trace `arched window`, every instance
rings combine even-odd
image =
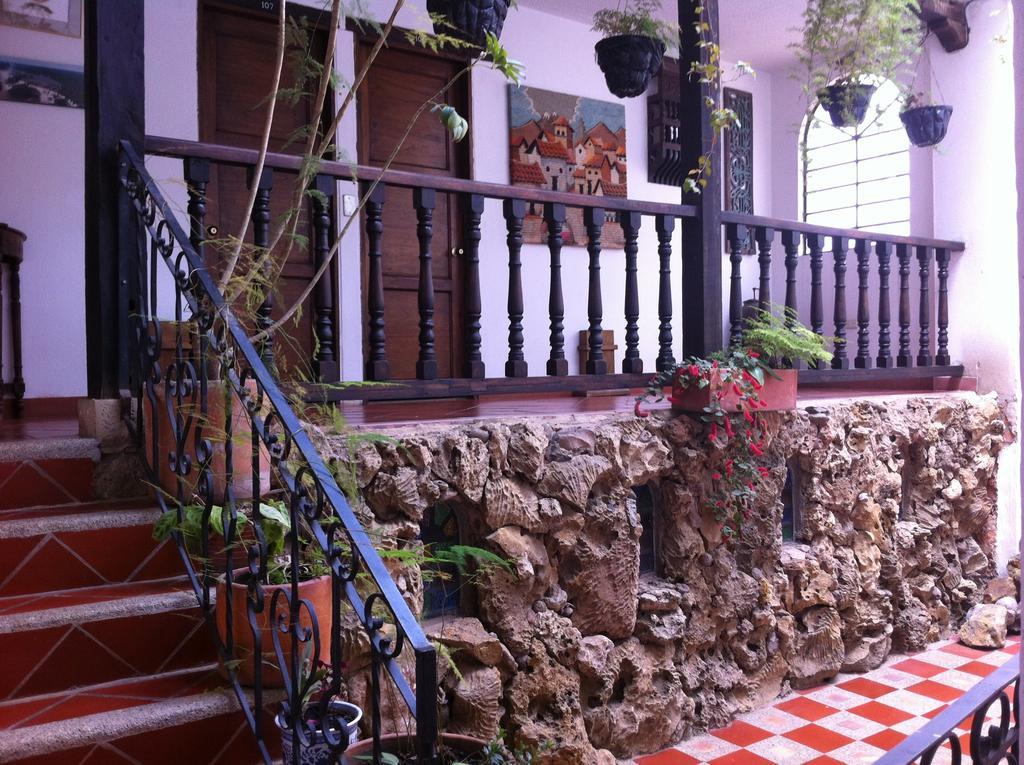
[[[423,619],[459,614],[461,583],[458,568],[454,563],[428,563],[422,567],[423,579]],[[438,549],[460,544],[460,532],[457,517],[448,505],[438,505],[427,509],[422,518],[419,538],[426,548],[428,557]]]
[[[640,574],[649,573],[656,574],[658,570],[658,525],[654,490],[647,484],[634,487],[633,492],[635,499],[637,511],[642,528],[642,535],[640,541]]]
[[[813,117],[805,121],[802,132],[806,137],[806,155],[801,159],[803,218],[806,222],[842,228],[861,229],[904,235],[910,234],[910,165],[909,142],[899,116],[901,105],[897,85],[886,80],[874,94],[868,114],[863,123],[857,127],[840,129],[833,126],[824,110],[819,105]]]

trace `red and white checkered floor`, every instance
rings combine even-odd
[[[666,751],[637,758],[637,765],[817,765],[868,765],[942,711],[982,678],[1019,653],[1020,637],[1013,637],[1003,650],[983,651],[969,648],[954,641],[942,641],[913,656],[893,656],[879,669],[863,675],[841,675],[830,683],[780,698],[775,705],[742,715],[726,727],[683,742]],[[970,719],[960,730],[965,755],[967,755]],[[938,753],[934,764],[949,763],[949,750]]]

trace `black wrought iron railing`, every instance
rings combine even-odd
[[[911,735],[877,761],[875,765],[930,765],[941,762],[959,765],[968,761],[973,765],[997,765],[1001,763],[1016,765],[1020,762],[1020,661],[1015,656],[967,691],[925,726]],[[958,729],[965,720],[971,720],[967,751],[964,750]],[[997,715],[989,714],[998,704]],[[948,755],[941,750],[948,748]]]
[[[382,698],[389,677],[414,721],[418,763],[434,764],[437,727],[435,653],[373,544],[280,388],[204,266],[199,248],[201,232],[185,233],[133,146],[123,141],[119,153],[125,225],[137,229],[138,250],[120,253],[126,343],[122,350],[126,384],[136,402],[129,419],[152,473],[162,511],[169,516],[184,566],[215,637],[225,670],[267,764],[275,761],[282,736],[295,742],[287,762],[298,765],[306,748],[326,748],[336,760],[350,744],[354,711],[335,702],[344,697],[345,654],[354,637],[344,624],[355,622],[370,650],[368,715],[374,743],[374,762],[381,762]],[[329,592],[318,608],[300,587],[310,568],[318,568]],[[313,715],[303,705],[319,670],[329,669],[326,692],[317,698]],[[408,650],[414,654],[414,683],[404,675],[398,661]],[[190,204],[200,208],[206,202],[194,188]],[[292,531],[282,540],[274,536],[283,527]]]

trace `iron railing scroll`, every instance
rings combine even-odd
[[[1015,656],[967,691],[926,725],[877,760],[876,765],[930,765],[941,762],[956,765],[969,762],[973,765],[1020,765],[1019,701],[1020,697],[1020,660]],[[969,719],[972,723],[965,752],[958,729],[962,722]],[[997,707],[997,714],[990,720],[990,712]],[[948,746],[948,754],[942,750]]]
[[[152,474],[162,511],[176,515],[174,537],[191,584],[216,640],[224,668],[267,764],[275,760],[280,735],[273,719],[279,710],[294,743],[289,763],[299,765],[304,751],[319,743],[336,763],[349,745],[349,720],[331,700],[341,697],[343,676],[343,611],[351,608],[371,647],[371,692],[367,717],[374,740],[374,762],[381,762],[381,700],[384,678],[389,676],[415,723],[418,763],[432,765],[437,761],[436,654],[377,552],[273,376],[205,268],[199,241],[184,231],[134,148],[122,141],[119,173],[129,224],[138,228],[138,252],[122,253],[122,287],[130,326],[123,355],[133,403],[129,420]],[[304,529],[304,543],[313,546],[331,581],[331,614],[320,613],[299,593],[300,533],[289,533],[284,558],[269,560],[266,522],[258,510],[263,503],[277,503],[293,530]],[[322,736],[318,743],[301,707],[313,678],[304,668],[329,665],[328,686],[316,712]],[[252,660],[251,677],[242,678],[239,644],[250,641],[254,658],[269,652],[266,631],[271,633],[276,661]],[[266,587],[268,566],[283,564],[289,568],[286,586]],[[205,208],[205,183],[189,186],[191,214]],[[200,538],[186,532],[187,511],[202,506]],[[414,655],[415,683],[406,678],[398,663],[409,650]],[[329,617],[331,625],[322,637],[319,623]],[[268,683],[268,672],[280,673],[276,683]],[[173,303],[165,304],[173,281]],[[261,631],[261,621],[273,626]]]

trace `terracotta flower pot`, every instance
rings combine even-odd
[[[191,463],[191,470],[184,478],[187,503],[197,493],[199,477],[195,446],[195,427],[201,424],[213,447],[213,456],[210,466],[213,482],[214,500],[219,503],[225,495],[228,464],[225,445],[226,406],[223,383],[215,382],[208,385],[206,417],[201,420],[198,402],[194,403],[186,401],[183,405],[183,415],[187,417],[194,412],[194,419],[183,448]],[[233,393],[230,397],[232,431],[231,484],[236,500],[248,499],[253,496],[253,483],[250,433],[251,429],[250,420],[242,402]],[[170,455],[178,450],[167,413],[165,385],[157,389],[157,410],[159,419],[158,458],[157,472],[160,488],[172,497],[177,495],[176,475],[171,471]],[[261,444],[260,457],[260,493],[264,494],[270,490],[270,459],[266,450]],[[250,381],[246,387],[254,396],[256,392],[255,383]],[[145,412],[149,414],[150,408],[144,405]]]
[[[456,754],[463,757],[471,757],[482,752],[488,742],[473,737],[451,734],[443,734],[441,738],[442,743]],[[408,754],[415,752],[416,742],[414,735],[384,735],[381,740],[383,752],[399,755]],[[373,737],[355,743],[347,750],[342,760],[345,765],[362,765],[369,760],[363,758],[372,758],[373,750]]]
[[[792,369],[773,370],[775,377],[770,374],[766,375],[765,383],[758,393],[761,401],[768,404],[759,411],[782,411],[796,409],[798,372]],[[713,380],[710,385],[703,388],[698,388],[694,386],[684,387],[675,381],[670,400],[674,411],[689,412],[701,412],[710,405],[713,392],[723,389],[723,382]],[[725,383],[724,394],[720,404],[726,412],[736,412],[741,397],[733,391],[730,383]]]
[[[232,582],[231,613],[232,617],[233,659],[238,662],[236,671],[241,685],[252,685],[254,681],[256,661],[253,633],[249,625],[247,569],[238,569]],[[261,636],[262,685],[267,688],[282,687],[283,683],[274,646],[274,631],[271,620],[272,603],[275,591],[290,589],[290,585],[263,585],[263,611],[255,616]],[[321,658],[325,659],[329,651],[332,622],[331,596],[332,590],[330,574],[299,583],[299,597],[310,602],[316,614],[321,650]],[[218,631],[222,641],[227,642],[227,616],[228,602],[224,577],[217,580],[215,612]],[[291,650],[291,635],[278,633],[284,655],[289,658]],[[312,627],[312,620],[304,607],[300,615],[300,624],[304,627]],[[287,603],[282,599],[278,609],[287,609]],[[223,666],[220,671],[226,676]]]

